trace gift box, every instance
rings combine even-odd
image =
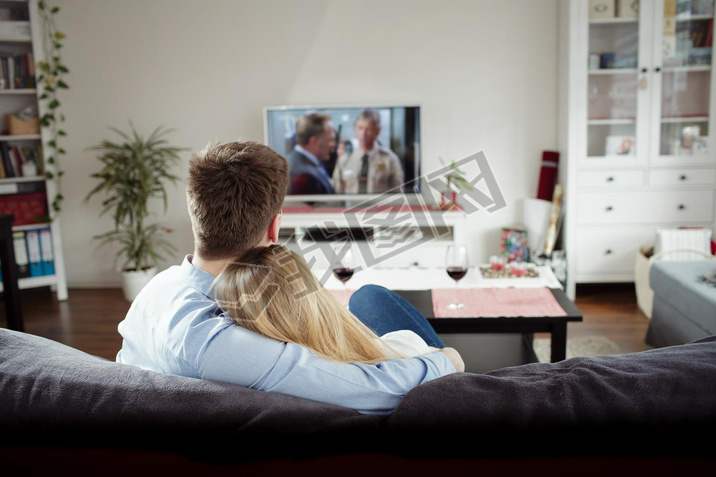
[[[506,257],[508,263],[514,261],[518,262],[529,261],[529,248],[528,233],[526,229],[520,227],[518,228],[503,228],[501,234],[501,255]]]

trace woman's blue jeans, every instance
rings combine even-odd
[[[424,316],[411,304],[401,296],[381,286],[375,285],[365,285],[352,294],[349,303],[349,310],[379,336],[394,331],[405,329],[412,330],[422,338],[428,345],[440,348],[444,347],[442,341]]]

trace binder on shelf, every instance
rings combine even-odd
[[[51,231],[49,228],[44,228],[39,230],[41,255],[42,259],[42,267],[43,275],[55,275],[54,257],[52,244]]]
[[[30,273],[30,277],[43,276],[43,268],[39,232],[36,230],[28,230],[26,232],[26,236]]]
[[[15,259],[18,272],[18,278],[26,278],[31,276],[30,273],[29,261],[26,242],[25,233],[24,231],[13,232],[13,240]]]

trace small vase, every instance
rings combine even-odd
[[[125,299],[130,302],[133,302],[136,297],[144,286],[156,275],[157,271],[156,266],[141,270],[126,270],[122,271],[122,280]]]
[[[459,210],[456,200],[456,191],[445,192],[441,193],[440,210]],[[448,196],[450,197],[448,200]]]

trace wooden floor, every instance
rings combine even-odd
[[[21,299],[26,332],[48,338],[71,346],[91,354],[113,360],[121,346],[121,338],[117,331],[117,326],[129,309],[130,304],[126,302],[120,289],[70,289],[68,301],[58,302],[50,288],[21,290]],[[651,348],[643,342],[649,321],[638,308],[633,284],[609,284],[605,285],[580,285],[577,289],[576,305],[584,315],[584,321],[568,325],[568,338],[593,335],[605,336],[616,342],[622,353],[641,351]],[[5,327],[4,309],[0,306],[0,326]]]

